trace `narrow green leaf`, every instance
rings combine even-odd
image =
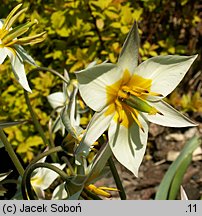
[[[171,184],[170,189],[168,196],[168,199],[171,200],[175,200],[177,196],[181,185],[183,180],[184,175],[192,160],[192,156],[191,154],[184,160],[183,160],[180,166],[175,175]]]
[[[23,120],[21,121],[7,122],[0,122],[0,128],[5,128],[13,126],[20,124],[22,124],[26,122],[27,122],[27,120]]]
[[[108,160],[112,154],[111,148],[110,147],[108,143],[104,144],[106,145],[103,145],[93,162],[91,168],[90,173],[89,171],[88,177],[86,182],[87,184],[92,182],[94,180],[95,182],[95,179],[99,176],[106,165],[106,164]]]
[[[160,185],[155,198],[157,200],[164,200],[168,199],[168,195],[170,187],[172,183],[174,177],[177,171],[178,171],[185,160],[189,160],[190,155],[192,155],[193,151],[201,144],[201,140],[196,136],[195,136],[189,140],[185,145],[183,149],[178,157],[171,165],[165,175]]]

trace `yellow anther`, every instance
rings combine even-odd
[[[80,99],[79,98],[78,102],[81,108],[81,109],[85,109],[85,105],[83,101]]]
[[[126,106],[125,108],[131,115],[133,119],[142,131],[144,132],[144,131],[143,127],[138,118],[138,113],[135,109],[131,109],[131,108]]]
[[[132,90],[135,92],[139,93],[143,93],[147,94],[150,92],[148,91],[150,90],[146,89],[136,86],[137,87],[133,87]]]
[[[112,195],[108,192],[105,190],[112,191],[119,191],[115,188],[101,187],[96,187],[95,185],[91,184],[85,187],[87,188],[87,189],[98,195],[104,196],[105,197],[110,198]]]
[[[99,144],[99,142],[97,141],[93,143],[93,146],[98,146]]]
[[[150,92],[149,95],[161,97],[163,97],[163,95],[159,93],[154,92]]]
[[[161,115],[164,115],[154,107],[153,106],[148,114],[151,115],[156,115],[157,113]]]
[[[158,113],[158,110],[156,108],[152,107],[151,106],[150,112],[147,114],[152,115],[154,115]]]
[[[119,118],[118,119],[119,123],[123,122],[124,118],[124,108],[123,110],[122,105],[119,100],[117,100],[115,101],[116,107],[116,109],[118,113]]]
[[[119,90],[118,93],[118,98],[121,100],[127,99],[128,97],[129,96],[127,91]]]

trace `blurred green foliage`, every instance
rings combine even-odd
[[[25,7],[29,7],[28,12],[20,17],[20,22],[24,22],[27,19],[37,19],[40,23],[28,34],[31,35],[46,30],[48,34],[47,38],[43,43],[32,46],[25,47],[39,65],[52,68],[63,74],[64,69],[72,73],[85,67],[91,62],[96,59],[101,62],[107,59],[111,62],[116,62],[118,56],[124,40],[134,20],[137,20],[141,37],[140,61],[144,60],[153,56],[169,54],[181,54],[188,55],[199,53],[198,62],[188,74],[181,87],[170,96],[169,102],[174,106],[182,109],[186,112],[201,112],[201,77],[196,75],[200,68],[199,63],[201,59],[201,41],[202,29],[200,9],[199,1],[186,0],[172,1],[162,0],[104,0],[28,0],[23,1],[19,0],[2,0],[0,10],[1,18],[5,18],[11,9],[19,3],[23,2]],[[10,65],[5,64],[0,66],[0,91],[1,95],[0,102],[0,120],[7,120],[30,119],[22,89],[12,76]],[[28,76],[33,92],[30,96],[31,103],[38,116],[40,121],[46,132],[49,119],[48,115],[51,113],[51,108],[47,102],[46,96],[53,92],[60,90],[61,81],[53,75],[49,73],[40,72],[39,74]],[[25,161],[31,160],[37,148],[43,147],[42,141],[38,136],[31,122],[28,124],[5,129],[9,139],[16,148],[18,153],[23,154]],[[26,71],[31,70],[30,66],[26,65]],[[81,121],[86,121],[86,119],[81,119]]]

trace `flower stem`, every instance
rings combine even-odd
[[[32,184],[28,183],[28,186],[26,182],[27,182],[27,176],[29,173],[29,171],[35,163],[36,163],[41,159],[44,157],[45,157],[53,153],[59,152],[64,150],[62,148],[61,146],[57,146],[57,147],[52,148],[49,150],[42,153],[32,160],[30,164],[28,166],[25,171],[25,174],[23,176],[21,185],[22,193],[24,199],[27,199],[27,193],[29,194],[32,199],[34,199],[35,195],[33,193],[30,185]],[[26,192],[26,188],[27,190],[29,192]]]
[[[45,133],[37,118],[37,117],[31,105],[30,100],[28,94],[28,92],[26,91],[24,91],[24,94],[27,106],[28,106],[28,109],[30,113],[36,129],[39,133],[41,137],[42,138],[45,145],[48,146],[53,147],[55,146],[50,146],[51,144],[51,142],[49,142],[45,135]],[[55,162],[56,162],[57,159],[57,155],[55,154],[56,155],[51,155],[51,157],[54,163]]]
[[[35,68],[29,71],[27,75],[28,76],[34,73],[34,72],[38,72],[42,71],[46,72],[46,71],[50,72],[55,75],[59,77],[61,79],[66,83],[69,84],[69,82],[65,77],[55,70],[49,68],[43,67],[39,67]]]
[[[83,191],[87,196],[88,197],[93,200],[102,200],[100,197],[90,191],[85,188],[84,189]]]
[[[24,91],[24,94],[27,105],[31,115],[33,121],[35,126],[38,131],[40,135],[43,140],[44,144],[48,145],[49,142],[48,141],[43,130],[43,129],[40,124],[33,109],[32,108],[28,95],[27,91]]]
[[[3,130],[2,129],[1,127],[0,129],[0,138],[2,141],[5,147],[5,148],[9,155],[12,161],[21,177],[22,177],[24,173],[24,169],[18,158],[11,145],[8,141],[6,136]]]
[[[118,173],[112,158],[111,156],[108,160],[109,165],[113,176],[118,190],[119,192],[120,197],[122,200],[126,200],[126,195],[122,184]]]
[[[63,151],[63,148],[60,146],[56,146],[58,147],[54,147],[48,150],[43,152],[37,156],[32,160],[30,164],[33,164],[37,162],[44,157],[45,157],[54,153]]]

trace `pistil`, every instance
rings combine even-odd
[[[136,87],[135,87],[131,89],[127,86],[123,86],[119,91],[118,94],[118,98],[121,102],[126,104],[131,107],[137,110],[138,111],[144,112],[150,114],[148,115],[153,115],[157,114],[157,113],[162,115],[162,113],[155,108],[148,104],[148,103],[145,99],[141,98],[142,94],[153,95],[154,95],[153,91],[151,94],[147,89]],[[158,93],[154,93],[156,94]]]

